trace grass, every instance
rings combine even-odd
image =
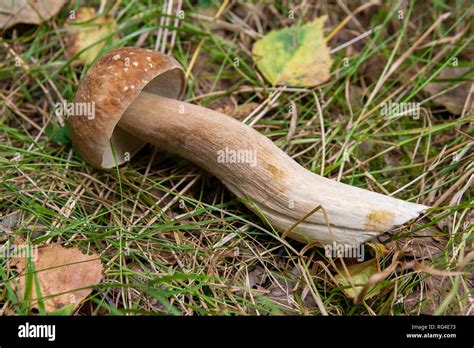
[[[472,198],[473,114],[456,115],[448,111],[424,90],[456,57],[459,65],[470,69],[463,77],[450,79],[451,88],[473,79],[472,61],[464,57],[472,50],[472,10],[465,1],[412,2],[405,9],[390,1],[359,13],[327,43],[333,50],[373,27],[376,32],[334,53],[331,80],[316,88],[275,88],[264,82],[254,65],[250,52],[255,38],[268,31],[328,14],[327,34],[361,5],[352,1],[343,6],[332,0],[315,5],[290,1],[267,3],[229,1],[216,23],[211,21],[221,5],[220,1],[185,1],[182,6],[185,16],[174,28],[174,15],[165,14],[163,4],[149,1],[107,2],[102,14],[112,14],[118,25],[119,41],[105,45],[102,53],[114,47],[131,45],[162,49],[173,54],[189,73],[186,97],[189,101],[232,114],[267,136],[305,168],[335,180],[433,207],[422,221],[385,235],[380,241],[387,249],[378,262],[383,270],[396,260],[400,264],[376,285],[376,294],[355,304],[335,280],[337,260],[329,260],[321,248],[304,249],[304,244],[282,240],[211,176],[186,161],[147,146],[124,166],[106,172],[90,168],[73,150],[66,130],[61,127],[54,113],[54,103],[63,98],[70,101],[89,67],[74,66],[64,56],[64,23],[70,11],[82,6],[100,7],[99,1],[78,1],[63,8],[57,16],[38,26],[21,25],[3,32],[0,44],[0,219],[19,211],[21,217],[1,241],[19,236],[37,246],[53,242],[98,252],[105,268],[103,281],[74,313],[80,315],[168,314],[177,315],[320,314],[341,315],[472,314],[473,256]],[[7,258],[1,258],[0,310],[5,316],[36,312],[17,297],[10,283],[18,276]],[[421,103],[421,117],[388,118],[380,114],[380,105],[385,101]],[[292,130],[289,109],[292,104],[297,110],[296,126]],[[413,265],[413,261],[439,271],[435,274]],[[157,41],[159,29],[168,28],[170,34]],[[427,30],[430,34],[414,49],[410,49]],[[287,18],[290,8],[295,14],[295,20]],[[324,126],[319,122],[319,102]],[[367,258],[376,254],[367,247]],[[450,12],[449,18],[441,20],[443,14]]]

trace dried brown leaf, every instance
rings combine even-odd
[[[445,93],[438,96],[433,99],[435,103],[443,105],[447,110],[456,115],[461,114],[471,89],[472,81],[467,81],[459,84],[456,88],[452,89]],[[431,82],[423,89],[431,95],[437,94],[450,87],[450,80],[454,80],[459,79],[470,70],[469,66],[464,68],[444,68],[436,78],[439,79],[448,80],[445,82]],[[474,115],[474,103],[471,96],[470,106],[469,104],[467,108],[467,115]]]
[[[35,24],[39,24],[47,20],[56,15],[66,2],[62,0],[0,0],[0,28],[6,29],[18,23]]]
[[[80,249],[76,248],[65,248],[56,243],[38,248],[34,254],[32,260],[38,281],[46,312],[51,312],[72,304],[76,307],[92,292],[92,286],[96,285],[101,282],[103,267],[101,261],[96,254],[84,255]],[[18,284],[23,296],[25,293],[27,262],[26,258],[16,258],[12,261],[20,274],[18,278]],[[33,288],[31,296],[32,300],[32,307],[38,308],[38,296],[34,280],[33,282]]]

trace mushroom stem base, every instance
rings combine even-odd
[[[252,128],[226,115],[192,104],[143,92],[134,100],[117,125],[143,140],[154,144],[160,148],[188,159],[217,177],[235,194],[244,200],[249,208],[265,217],[276,229],[283,233],[289,231],[288,237],[305,242],[355,244],[364,242],[416,217],[428,207],[351,186],[322,177],[311,172],[302,167],[267,138]],[[312,215],[306,216],[318,207]]]

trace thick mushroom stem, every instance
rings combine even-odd
[[[248,205],[250,209],[262,213],[274,227],[282,233],[289,230],[318,206],[324,208],[316,211],[301,222],[287,236],[305,242],[355,244],[364,242],[396,226],[415,218],[428,207],[351,186],[316,175],[301,166],[280,149],[270,140],[252,128],[226,115],[198,106],[148,93],[143,91],[124,113],[118,125],[141,139],[156,145],[160,148],[183,157],[193,162],[218,178],[237,196],[253,203]]]

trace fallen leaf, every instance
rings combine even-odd
[[[323,29],[327,17],[323,16],[301,26],[297,25],[280,30],[270,32],[261,39],[255,42],[252,53],[254,61],[261,72],[268,81],[274,85],[285,84],[289,86],[302,87],[310,87],[318,85],[329,79],[332,62],[329,51],[324,38]]]
[[[371,276],[379,271],[378,264],[376,259],[372,259],[367,261],[349,266],[347,268],[349,275],[343,268],[335,277],[336,282],[345,289],[342,289],[347,296],[352,299],[356,299],[362,291],[363,287],[368,281]],[[380,291],[374,291],[374,286],[372,286],[367,292],[365,299],[372,297]]]
[[[380,259],[384,257],[388,252],[388,251],[384,244],[375,242],[373,243],[367,243],[368,246],[375,252],[376,256],[376,258]]]
[[[239,120],[243,120],[253,112],[260,104],[259,104],[255,102],[250,102],[240,106],[229,115]]]
[[[245,104],[241,106],[236,107],[233,105],[225,105],[222,107],[218,107],[214,109],[214,110],[227,115],[239,120],[243,120],[253,112],[259,105],[259,104],[255,102],[251,102]],[[212,108],[211,104],[207,107]]]
[[[299,281],[302,277],[301,273],[298,267],[293,267],[288,273],[282,274],[275,274],[270,285],[267,289],[269,291],[268,298],[273,302],[278,305],[283,307],[283,314],[289,314],[291,313],[290,309],[294,309],[297,305],[294,294],[295,288]],[[300,297],[304,304],[306,304],[306,300]],[[306,298],[311,297],[309,294]]]
[[[81,7],[76,11],[74,19],[68,19],[65,25],[66,31],[65,39],[66,45],[65,57],[69,59],[75,56],[72,65],[91,64],[98,56],[107,43],[116,38],[113,34],[117,30],[117,25],[111,16],[97,16],[96,9],[89,7]],[[81,52],[78,56],[75,55]]]
[[[258,286],[264,283],[266,276],[263,268],[259,266],[256,267],[256,268],[249,272],[248,273],[248,282],[247,286],[250,288],[253,288]]]
[[[472,80],[462,82],[455,88],[445,93],[434,98],[433,102],[443,105],[447,110],[456,115],[460,115],[461,114],[468,96],[471,90]],[[463,75],[469,72],[473,68],[465,67],[458,68],[444,68],[436,78],[437,79],[448,80],[445,82],[431,82],[423,89],[431,95],[435,95],[452,86],[453,81],[448,81],[462,79]],[[469,104],[467,108],[467,115],[474,115],[474,103],[471,96],[470,106]]]
[[[73,305],[75,309],[92,291],[91,286],[97,285],[101,281],[103,268],[101,261],[96,254],[87,255],[83,254],[81,250],[77,248],[65,248],[57,244],[50,244],[34,250],[31,260],[35,271],[33,275],[31,298],[33,308],[39,308],[38,297],[38,292],[36,287],[34,278],[37,277],[46,312],[52,312],[70,305]],[[19,257],[12,260],[13,264],[21,275],[17,278],[22,297],[24,299],[27,279],[26,272],[28,265],[28,260],[24,257]]]
[[[71,141],[71,136],[70,129],[68,124],[66,124],[62,127],[56,124],[50,123],[45,130],[45,135],[51,140],[57,143],[62,144],[69,144],[73,141]]]
[[[453,280],[449,277],[437,275],[433,275],[427,274],[413,290],[410,294],[400,300],[404,307],[407,314],[412,314],[433,315],[445,299],[453,289]],[[459,304],[453,301],[453,303],[447,307],[446,315],[465,315],[472,303],[470,300],[472,297],[469,293],[465,293],[467,289],[472,289],[474,284],[471,280],[465,278],[466,286],[467,287],[459,286],[455,296],[459,299]]]
[[[66,2],[63,0],[0,0],[0,29],[6,29],[18,23],[35,24],[39,24],[47,20],[56,15]]]
[[[436,259],[446,247],[447,239],[442,232],[435,227],[427,227],[412,234],[396,238],[391,238],[393,237],[391,233],[387,233],[378,237],[377,239],[384,243],[385,247],[391,250],[399,251],[403,251],[403,256],[406,258],[413,258],[419,260],[427,259],[432,260]],[[414,225],[425,223],[423,220],[418,223]]]
[[[4,216],[0,219],[0,238],[5,235],[11,233],[14,228],[21,224],[22,220],[22,211],[18,210]]]

